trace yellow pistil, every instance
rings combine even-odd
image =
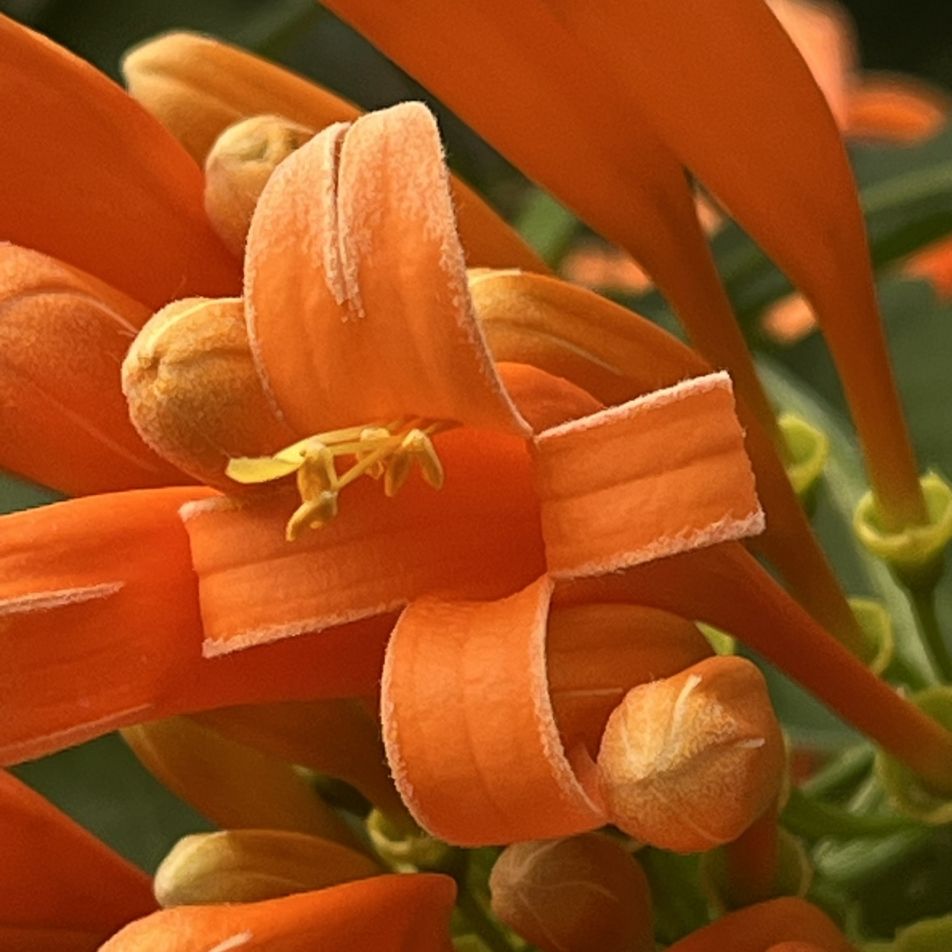
[[[269,482],[296,473],[301,503],[287,524],[286,535],[288,541],[294,541],[308,528],[315,529],[327,524],[337,515],[339,492],[362,475],[383,480],[385,494],[391,498],[402,488],[414,467],[418,467],[424,480],[435,489],[441,488],[444,480],[443,467],[432,441],[433,435],[455,425],[445,421],[429,421],[418,418],[407,418],[383,424],[375,423],[322,433],[297,442],[268,457],[230,459],[225,473],[236,482],[251,484]],[[341,469],[338,460],[352,460]]]

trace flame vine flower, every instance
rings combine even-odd
[[[784,445],[703,242],[682,166],[691,166],[800,282],[833,339],[869,454],[878,532],[926,531],[925,501],[890,384],[872,404],[854,383],[868,369],[891,379],[880,339],[861,357],[847,347],[875,312],[853,187],[815,90],[761,5],[741,1],[679,21],[662,5],[520,3],[500,34],[496,10],[453,5],[464,52],[493,51],[521,97],[539,91],[583,138],[567,141],[561,168],[538,121],[499,117],[435,48],[421,46],[423,24],[442,22],[425,0],[392,12],[345,0],[331,5],[419,69],[462,113],[602,230],[639,255],[714,365],[633,314],[547,276],[539,259],[470,191],[448,177],[433,117],[412,102],[361,117],[347,103],[247,55],[196,37],[167,36],[128,58],[130,85],[183,143],[84,65],[7,20],[0,27],[13,94],[0,107],[16,146],[0,160],[12,197],[0,215],[0,269],[2,465],[83,498],[3,518],[0,546],[0,645],[5,712],[0,751],[10,765],[119,728],[146,765],[226,830],[180,843],[156,875],[156,906],[143,877],[6,774],[0,775],[0,824],[16,847],[0,890],[3,948],[301,948],[330,943],[362,948],[449,949],[452,903],[485,948],[512,949],[510,927],[542,949],[654,949],[652,887],[632,848],[691,853],[724,847],[726,886],[707,868],[715,906],[745,906],[671,945],[673,949],[848,950],[840,929],[807,901],[774,896],[807,889],[806,873],[791,883],[777,816],[784,806],[785,745],[761,675],[748,659],[715,655],[694,621],[718,625],[762,652],[880,744],[906,779],[942,803],[952,789],[952,735],[864,666],[864,639],[783,474]],[[706,130],[689,121],[689,103],[726,95],[742,72],[756,80],[778,65],[819,144],[811,156],[782,130],[747,135],[737,117],[764,113],[768,86],[755,85]],[[377,806],[361,839],[309,787],[290,762],[349,778]],[[452,848],[508,845],[489,878],[495,920],[473,880],[476,855]],[[803,604],[786,594],[740,543],[765,529],[758,488],[769,519],[763,545]],[[746,188],[714,139],[737,133],[758,172]],[[633,78],[621,65],[620,31],[657,40]],[[599,101],[626,108],[645,148],[634,159],[622,129],[591,108]],[[801,233],[824,228],[840,284],[806,252]],[[582,141],[602,182],[584,190],[566,178]],[[657,57],[681,24],[695,59]],[[706,52],[702,39],[724,15],[738,31]],[[646,214],[627,225],[607,197],[614,191]],[[49,878],[31,861],[40,850],[69,857]],[[108,904],[89,899],[88,869],[113,888]],[[757,205],[761,190],[772,190],[785,231]],[[545,59],[557,48],[566,71],[540,84]],[[785,148],[798,159],[789,182],[775,174]],[[856,322],[831,317],[846,299],[858,306]],[[604,68],[583,69],[587,49],[605,51]],[[590,833],[609,823],[627,839]],[[335,750],[335,729],[356,744]]]

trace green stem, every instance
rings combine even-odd
[[[461,876],[457,878],[458,891],[457,907],[470,930],[493,952],[513,952],[513,947],[504,935],[496,921],[489,915],[483,906],[467,887],[465,877]]]
[[[940,628],[936,612],[935,590],[932,586],[928,588],[915,588],[909,590],[909,598],[921,633],[933,664],[942,681],[947,684],[952,682],[952,658]]]
[[[866,744],[861,744],[847,749],[835,757],[832,761],[801,785],[802,792],[809,797],[821,799],[835,797],[846,794],[871,768],[875,757],[873,748]]]
[[[883,835],[922,826],[907,818],[893,815],[858,815],[831,804],[816,801],[800,790],[793,789],[782,816],[784,825],[793,832],[810,840],[828,837],[841,838]]]

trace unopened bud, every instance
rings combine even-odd
[[[258,901],[319,889],[380,874],[384,871],[367,856],[331,841],[294,832],[269,830],[232,830],[187,836],[179,841],[161,863],[155,875],[154,889],[157,900],[162,907]]]
[[[654,945],[650,889],[644,871],[619,842],[596,832],[563,839],[527,841],[510,845],[502,852],[494,866],[489,881],[493,911],[499,919],[542,952],[586,952],[595,948],[603,952],[654,952]]]
[[[212,486],[234,490],[237,485],[224,474],[230,457],[261,457],[290,442],[294,436],[272,410],[253,362],[246,329],[242,300],[190,298],[174,302],[153,315],[135,338],[122,366],[122,381],[132,421],[146,443],[174,465]]]
[[[205,162],[205,209],[213,226],[227,248],[238,257],[242,256],[253,211],[264,188],[273,171],[281,162],[313,137],[314,130],[280,116],[262,115],[242,120],[227,128],[213,144]]]
[[[611,821],[637,840],[677,852],[703,851],[735,839],[776,799],[783,779],[784,744],[762,675],[751,662],[735,657],[715,657],[691,666],[677,675],[633,688],[609,718],[598,756],[601,789]]]

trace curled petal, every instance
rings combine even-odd
[[[4,148],[0,157],[0,176],[4,183],[4,199],[0,212],[0,240],[11,240],[54,256],[93,274],[153,308],[186,293],[226,294],[235,292],[239,279],[237,267],[207,223],[202,204],[202,174],[178,143],[122,90],[88,64],[31,31],[5,18],[0,19],[0,44],[4,52],[4,93],[0,107],[0,126],[4,131]]]
[[[0,697],[7,715],[0,723],[0,763],[14,763],[60,749],[132,723],[183,712],[258,701],[374,693],[389,627],[383,619],[211,662],[201,658],[202,631],[195,578],[189,558],[188,539],[177,512],[183,503],[209,495],[200,489],[166,489],[90,497],[3,517],[0,526]]]
[[[357,107],[311,81],[235,47],[204,36],[185,33],[170,33],[139,45],[126,56],[122,67],[131,93],[173,133],[200,164],[204,163],[214,141],[226,128],[239,120],[266,114],[279,115],[317,131],[337,122],[353,122],[361,113]],[[451,188],[460,223],[461,239],[469,263],[482,266],[517,267],[543,272],[548,270],[542,261],[500,217],[475,192],[458,179],[453,179]]]
[[[80,826],[6,771],[0,771],[0,837],[5,855],[0,866],[0,946],[4,949],[47,949],[45,929],[53,933],[49,948],[88,952],[118,928],[155,908],[148,877],[101,843]],[[22,937],[13,942],[11,934],[21,929]]]
[[[549,571],[556,577],[602,574],[689,549],[760,533],[764,524],[749,463],[744,450],[743,433],[736,419],[729,377],[722,373],[695,379],[541,433],[535,440],[536,472]]]
[[[283,529],[298,499],[290,490],[263,494],[244,500],[216,498],[187,508],[183,513],[200,586],[206,653],[211,655],[331,627],[396,611],[416,596],[435,591],[446,591],[465,598],[499,597],[526,584],[545,569],[529,459],[523,441],[488,431],[451,430],[435,439],[445,467],[445,483],[439,493],[414,476],[395,499],[387,499],[380,486],[367,479],[357,480],[342,493],[341,512],[332,522],[288,544]]]
[[[291,426],[305,436],[343,426],[410,416],[488,426],[524,434],[529,430],[515,411],[495,373],[469,302],[463,254],[458,239],[435,120],[421,104],[406,103],[324,131],[280,166],[261,196],[249,231],[246,266],[246,300],[251,346],[266,386]]]
[[[446,842],[471,846],[569,835],[599,827],[606,821],[592,772],[577,774],[561,742],[548,694],[545,658],[546,621],[552,585],[545,577],[517,594],[496,602],[448,602],[433,598],[417,601],[404,612],[389,643],[382,687],[382,720],[388,758],[397,787],[412,814],[425,829]]]
[[[380,876],[315,891],[255,903],[208,906],[182,906],[158,912],[123,929],[102,947],[101,952],[140,952],[145,948],[161,948],[165,952],[224,952],[228,949],[310,952],[315,949],[350,949],[371,952],[452,952],[449,929],[449,919],[455,896],[454,884],[450,877],[425,874]]]
[[[134,336],[149,315],[146,308],[94,278],[42,254],[0,242],[0,466],[72,495],[163,485],[185,481],[179,471],[152,453],[131,428],[116,369]]]

